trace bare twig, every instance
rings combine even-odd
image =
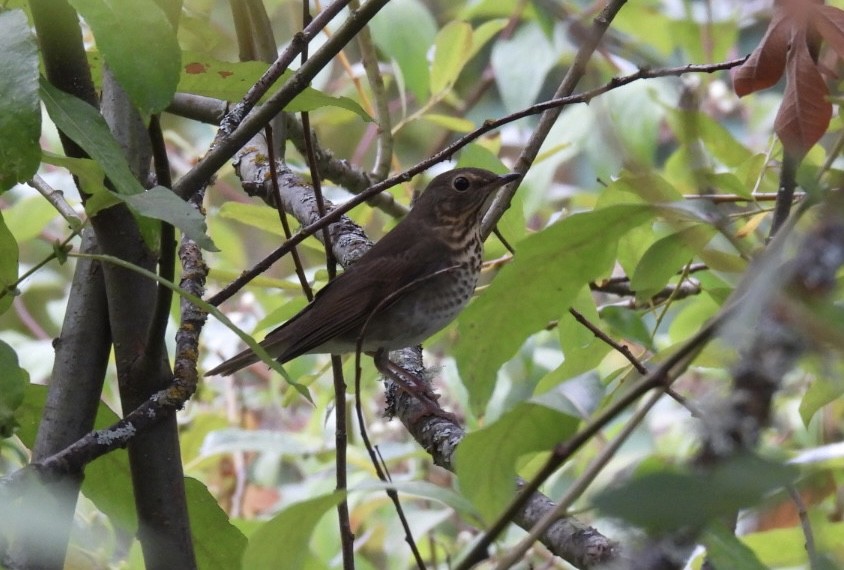
[[[37,173],[31,180],[27,181],[28,185],[36,189],[59,213],[68,223],[71,229],[75,231],[81,229],[83,223],[81,218],[77,214],[73,208],[64,198],[63,192],[53,188],[45,181]]]

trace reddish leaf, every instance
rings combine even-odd
[[[827,130],[832,114],[832,104],[827,100],[828,89],[809,52],[804,31],[795,34],[792,48],[789,53],[786,69],[787,83],[782,103],[775,121],[775,130],[787,151],[800,159],[816,143]]]
[[[759,46],[755,49],[746,62],[732,71],[733,82],[736,93],[740,97],[756,91],[770,87],[776,84],[784,71],[792,28],[792,23],[783,10],[777,10]]]
[[[823,6],[815,6],[813,12],[813,25],[832,49],[833,49],[840,58],[844,59],[844,11],[836,7],[821,5]]]

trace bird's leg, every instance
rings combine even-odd
[[[427,385],[414,375],[389,359],[387,351],[382,349],[374,352],[373,357],[376,368],[385,376],[389,378],[408,394],[416,398],[423,406],[423,411],[412,419],[415,420],[428,415],[438,416],[457,424],[457,417],[442,409],[437,402],[440,396],[436,394]]]

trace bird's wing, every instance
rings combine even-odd
[[[269,354],[283,362],[309,352],[337,336],[347,336],[360,329],[373,312],[385,310],[417,285],[423,286],[426,276],[448,268],[440,267],[443,256],[438,247],[448,247],[430,236],[423,241],[403,224],[399,224],[353,265],[330,282],[318,292],[313,302],[286,322],[270,332],[260,344]],[[205,374],[230,374],[260,360],[248,348]],[[395,282],[409,285],[392,298],[387,298]]]
[[[261,344],[272,354],[279,352],[278,357],[283,362],[310,351],[333,338],[353,334],[361,329],[373,313],[383,311],[412,289],[416,283],[423,284],[425,273],[432,272],[431,260],[412,246],[397,255],[368,255],[320,290],[313,302],[287,322],[268,334]],[[411,284],[391,299],[389,292],[395,290],[395,283]]]

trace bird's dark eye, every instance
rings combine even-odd
[[[462,192],[466,190],[470,187],[470,183],[469,179],[463,176],[457,176],[453,181],[453,188],[458,191]]]

